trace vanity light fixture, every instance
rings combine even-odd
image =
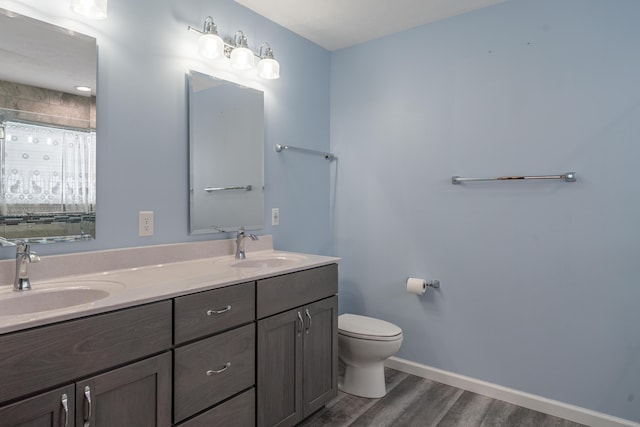
[[[243,71],[255,68],[255,57],[259,58],[257,69],[258,76],[264,79],[276,79],[280,78],[280,65],[274,58],[271,46],[266,42],[260,46],[259,54],[254,53],[248,46],[247,39],[243,32],[239,30],[234,34],[233,39],[227,38],[224,40],[218,35],[216,26],[211,16],[207,16],[204,23],[204,27],[202,31],[188,25],[188,30],[195,32],[201,35],[198,43],[200,55],[211,60],[223,55],[229,59],[230,66],[235,69]]]
[[[90,19],[99,20],[107,18],[107,0],[70,0],[70,9],[75,13],[86,18]]]

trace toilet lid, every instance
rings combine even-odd
[[[350,314],[341,314],[338,319],[338,325],[339,333],[345,335],[363,339],[378,340],[393,340],[399,338],[402,334],[401,328],[389,322],[365,316]]]

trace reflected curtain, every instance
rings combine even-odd
[[[95,210],[96,195],[95,162],[96,134],[95,130],[86,130],[67,129],[9,121],[5,121],[2,125],[4,129],[0,134],[2,138],[1,163],[2,168],[0,213],[4,215],[19,215],[28,212],[91,212]]]

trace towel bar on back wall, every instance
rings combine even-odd
[[[566,182],[576,182],[576,172],[568,172],[563,174],[557,175],[526,176],[505,176],[490,178],[466,178],[458,176],[452,176],[452,184],[461,184],[462,182],[477,181],[499,181],[522,180],[541,180],[558,179],[563,180]]]
[[[275,144],[275,152],[281,152],[284,150],[290,150],[304,152],[309,154],[320,155],[329,161],[336,160],[338,157],[331,153],[308,149],[285,145],[279,144]]]
[[[224,191],[237,190],[252,191],[252,185],[248,185],[246,186],[226,187],[207,187],[203,190],[207,192]]]

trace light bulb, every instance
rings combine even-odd
[[[221,37],[215,34],[203,34],[199,39],[198,43],[198,47],[200,55],[206,58],[210,59],[214,59],[220,56],[224,53],[224,42]]]
[[[257,66],[258,74],[261,78],[266,79],[280,79],[280,67],[279,62],[272,58],[264,58],[259,61]]]
[[[250,69],[254,67],[254,57],[253,53],[249,48],[245,47],[237,47],[232,50],[230,57],[230,62],[232,67],[239,70],[246,70]]]

